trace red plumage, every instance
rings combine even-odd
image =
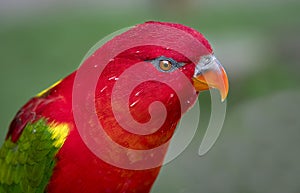
[[[50,122],[54,121],[58,123],[69,123],[70,127],[70,132],[64,144],[56,156],[57,162],[50,181],[45,192],[52,193],[70,192],[75,193],[124,192],[149,192],[159,172],[160,167],[142,170],[132,170],[120,168],[109,164],[103,161],[90,150],[82,139],[74,120],[72,98],[75,77],[77,72],[74,72],[41,96],[33,98],[21,109],[12,123],[9,130],[8,135],[12,137],[12,141],[17,141],[26,123],[36,121],[42,117],[46,118]],[[111,105],[111,96],[112,90],[116,81],[112,81],[109,77],[118,77],[127,69],[139,62],[152,60],[161,56],[171,58],[181,63],[187,63],[184,67],[180,69],[190,81],[192,85],[192,78],[194,74],[195,64],[191,59],[173,49],[162,47],[155,45],[146,45],[129,49],[117,55],[105,68],[98,80],[97,86],[94,94],[95,98],[94,104],[97,110],[97,116],[107,134],[117,143],[125,147],[139,150],[150,149],[168,142],[172,136],[178,122],[181,117],[181,112],[187,111],[193,104],[198,95],[189,96],[185,96],[189,103],[184,106],[185,109],[181,109],[179,98],[176,96],[176,92],[166,84],[155,81],[147,81],[137,86],[132,92],[129,99],[129,104],[134,104],[130,109],[130,113],[135,120],[141,123],[146,123],[151,119],[148,109],[149,105],[155,101],[160,101],[166,106],[167,112],[167,117],[165,122],[160,129],[149,135],[139,135],[131,133],[123,129],[114,118]],[[165,25],[184,32],[195,38],[205,46],[205,52],[195,50],[193,46],[183,41],[178,42],[178,48],[190,51],[195,60],[199,60],[202,55],[211,54],[212,49],[207,40],[197,31],[188,27],[178,24],[158,22],[148,22],[132,28],[137,30],[136,34],[137,38],[143,35],[138,33],[147,25],[153,25],[153,31],[157,25]],[[164,31],[166,40],[168,38],[173,41],[177,41],[179,37],[168,37],[172,33]],[[123,36],[118,36],[109,42],[108,41],[107,46],[112,46]],[[163,74],[153,67],[148,67],[145,71],[157,72],[157,77]],[[184,92],[185,83],[177,82]],[[92,64],[92,60],[90,57],[86,62]],[[138,78],[139,74],[135,76],[130,78]],[[184,36],[179,38],[184,41]],[[172,81],[180,81],[175,79]]]

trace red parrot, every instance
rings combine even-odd
[[[167,147],[162,149],[156,154],[151,154],[149,158],[157,156],[157,164],[152,167],[141,165],[136,169],[130,168],[130,164],[134,165],[144,158],[131,154],[131,150],[137,151],[150,150],[165,144],[169,142],[183,113],[193,106],[199,92],[213,88],[219,89],[223,101],[226,97],[228,92],[228,81],[224,69],[214,56],[213,51],[209,43],[201,33],[189,27],[180,24],[152,21],[137,25],[114,37],[93,51],[82,64],[86,69],[80,68],[30,100],[20,109],[11,123],[4,143],[0,150],[0,193],[7,193],[60,193],[64,192],[77,193],[98,193],[102,192],[131,193],[145,193],[149,192],[160,170]],[[96,139],[97,134],[92,117],[94,115],[102,126],[104,132],[112,141],[128,150],[123,154],[116,149],[109,149],[104,140]],[[147,76],[150,80],[144,81],[135,85],[128,95],[117,94],[119,90],[129,89],[132,82],[141,80]],[[135,133],[125,129],[124,125],[130,125],[133,119],[140,126]],[[145,129],[148,121],[160,126],[157,130]],[[91,148],[87,140],[91,135],[99,147]],[[85,89],[91,80],[96,80],[93,92]],[[130,163],[128,168],[113,164],[116,162],[121,163]],[[129,103],[123,107],[121,101],[127,97]],[[164,107],[152,105],[155,101],[159,101]],[[96,155],[99,148],[105,155]],[[79,82],[81,73],[85,74],[80,78],[88,82]],[[128,109],[131,120],[124,113]],[[134,66],[141,70],[130,71]],[[134,45],[125,49],[124,44]],[[93,73],[102,72],[94,78]],[[120,53],[112,54],[119,49]],[[191,85],[193,91],[188,91]]]

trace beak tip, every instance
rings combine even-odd
[[[220,90],[221,97],[221,101],[224,102],[227,98],[229,89],[227,76],[225,73],[225,78],[222,80],[224,80],[224,84],[223,89]]]
[[[221,102],[223,102],[227,99],[227,95],[223,96],[225,95],[221,96]]]

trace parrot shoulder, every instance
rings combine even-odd
[[[17,141],[13,142],[9,136],[0,149],[0,192],[12,193],[17,192],[30,192],[43,193],[49,181],[52,174],[52,171],[56,163],[56,159],[55,156],[62,146],[69,133],[70,129],[68,123],[63,123],[47,122],[46,119],[42,118],[34,122],[27,123]]]

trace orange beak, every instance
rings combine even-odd
[[[208,90],[212,88],[219,89],[222,101],[222,102],[225,100],[228,94],[229,87],[228,83],[228,79],[226,73],[224,69],[217,59],[212,55],[211,55],[201,60],[196,66],[194,75],[193,80],[193,84],[196,90],[197,91],[201,91]]]

